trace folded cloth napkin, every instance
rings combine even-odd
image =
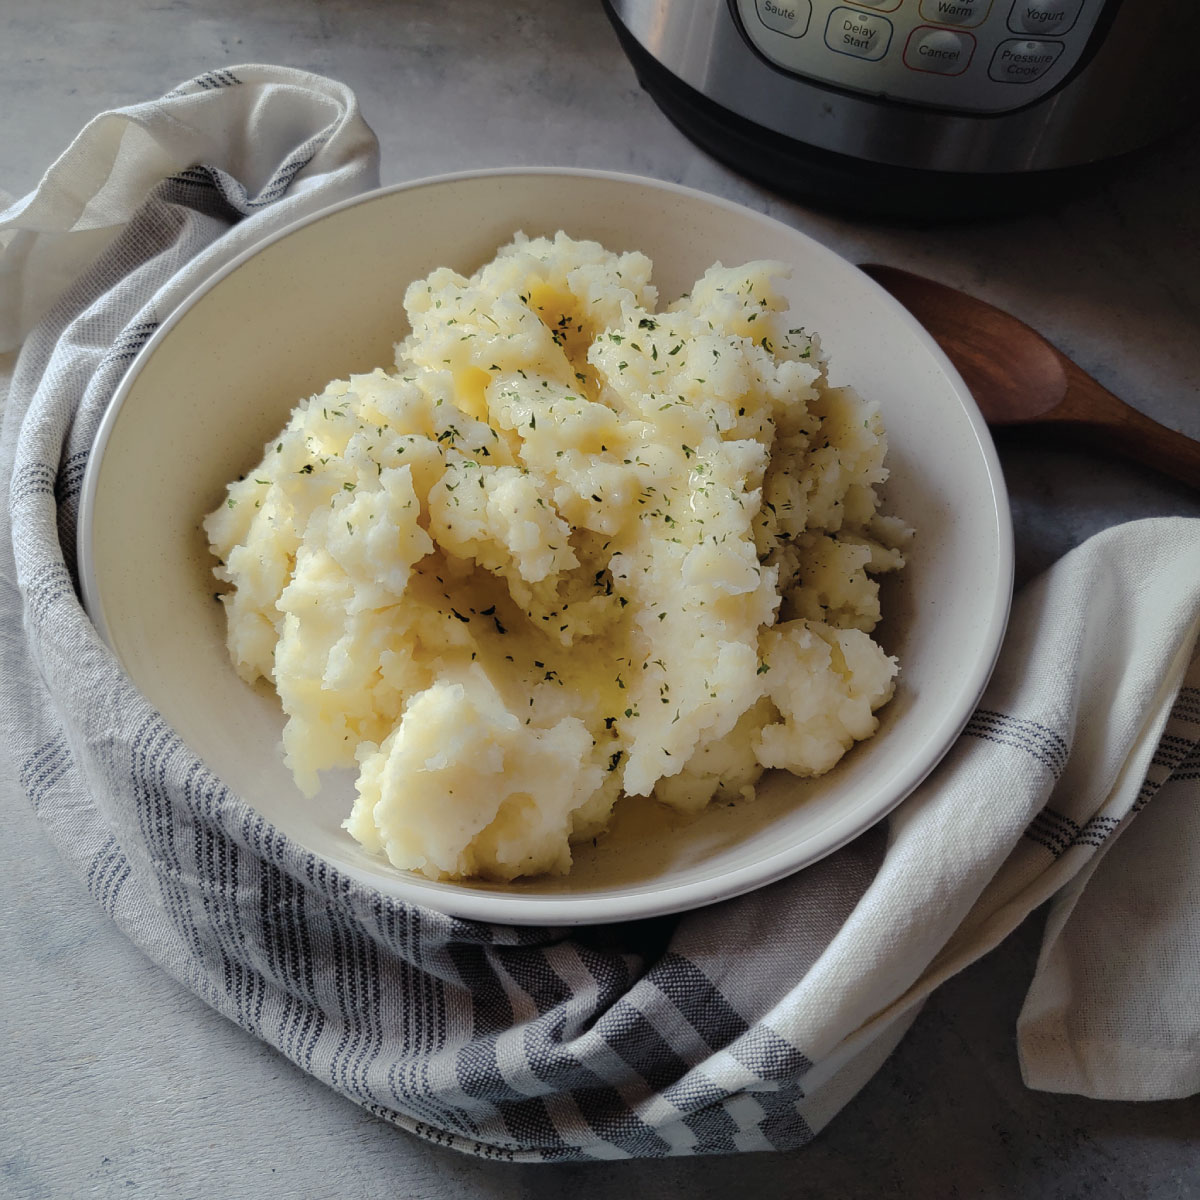
[[[1146,1099],[1200,1089],[1200,1011],[1198,1007],[1200,670],[1194,660],[1200,611],[1200,523],[1166,519],[1109,530],[1075,551],[1019,595],[996,675],[980,707],[938,771],[883,824],[810,869],[753,894],[676,918],[581,930],[511,928],[468,922],[397,902],[349,880],[265,823],[189,752],[124,675],[83,614],[73,583],[72,538],[82,471],[98,418],[135,350],[190,287],[270,229],[374,182],[374,141],[343,86],[293,71],[251,65],[201,76],[156,102],[103,115],[88,126],[32,194],[0,215],[3,336],[25,339],[3,411],[0,469],[11,484],[0,536],[0,718],[10,769],[63,857],[138,947],[218,1010],[378,1116],[441,1144],[488,1157],[545,1161],[781,1149],[805,1144],[874,1073],[935,986],[996,944],[1036,906],[1057,895],[1020,1032],[1023,1067],[1032,1085]]]

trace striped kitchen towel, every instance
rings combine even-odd
[[[275,831],[195,758],[123,674],[81,610],[74,581],[73,541],[80,482],[97,422],[129,361],[171,308],[209,273],[267,232],[374,183],[375,143],[344,86],[295,71],[251,65],[210,73],[153,102],[98,116],[52,167],[37,190],[0,214],[0,347],[23,344],[2,412],[0,475],[11,483],[0,533],[0,718],[7,757],[4,801],[27,797],[63,858],[132,940],[190,990],[319,1079],[384,1119],[431,1140],[485,1157],[546,1161],[795,1148],[806,1142],[857,1092],[897,1042],[933,987],[996,944],[1041,902],[1057,895],[1020,1031],[1024,1069],[1032,1085],[1148,1099],[1200,1090],[1200,967],[1193,949],[1200,939],[1200,670],[1194,661],[1200,605],[1200,525],[1178,519],[1111,529],[1075,551],[1019,595],[999,666],[981,706],[938,771],[886,822],[815,866],[761,891],[681,917],[579,930],[516,928],[469,922],[400,903],[357,884]]]

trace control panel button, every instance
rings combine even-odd
[[[925,20],[944,25],[971,27],[979,24],[988,16],[993,0],[921,0],[919,8],[920,16]]]
[[[1074,26],[1082,7],[1083,0],[1015,0],[1008,19],[1008,27],[1015,32],[1056,36],[1067,32]]]
[[[875,62],[885,56],[894,30],[891,22],[882,16],[845,7],[837,7],[830,14],[825,32],[826,45],[836,52]]]
[[[1021,40],[1012,39],[999,43],[989,67],[989,77],[997,82],[1018,83],[1028,83],[1040,78],[1048,72],[1062,54],[1064,47],[1063,43],[1034,40]]]
[[[971,34],[919,25],[911,34],[906,45],[903,58],[906,65],[915,70],[951,76],[961,74],[970,63],[976,44],[975,39]]]
[[[790,37],[798,38],[804,36],[808,29],[812,13],[811,0],[755,0],[756,13],[759,19],[766,27]]]
[[[998,115],[1015,112],[1047,96],[1083,62],[1094,33],[1117,0],[911,0],[737,0],[705,0],[708,5],[729,4],[735,12],[741,33],[755,52],[785,76],[809,84],[955,114]],[[786,104],[780,104],[780,130],[787,125]],[[1200,0],[1189,1],[1200,11]]]

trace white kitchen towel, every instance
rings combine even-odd
[[[1154,801],[1119,838],[1098,826],[1043,831],[1051,848],[1065,853],[1077,839],[1097,848],[1056,898],[1047,923],[1040,962],[1019,1021],[1018,1032],[1023,1076],[1031,1087],[1103,1098],[1146,1101],[1200,1094],[1200,754],[1200,660],[1193,662],[1128,817]]]
[[[34,325],[139,214],[154,188],[168,180],[172,191],[216,192],[239,217],[254,217],[234,239],[194,241],[179,230],[174,263],[155,264],[160,287],[187,263],[178,283],[186,290],[257,238],[307,213],[379,183],[376,137],[361,117],[354,94],[340,83],[301,71],[250,65],[206,73],[157,100],[97,115],[50,168],[37,188],[0,215],[0,353],[14,349]],[[165,311],[185,293],[158,297],[158,311]]]
[[[28,198],[0,214],[4,328],[27,333],[3,410],[0,473],[11,483],[0,535],[0,728],[10,761],[4,802],[25,793],[62,856],[136,945],[214,1007],[377,1116],[443,1144],[487,1157],[549,1161],[792,1148],[804,1144],[857,1092],[892,1049],[933,987],[993,946],[1046,898],[1062,894],[1024,1024],[1026,1072],[1035,1083],[1070,1087],[1138,1076],[1141,1094],[1177,1095],[1195,1086],[1198,1054],[1195,937],[1200,910],[1189,866],[1200,861],[1196,819],[1199,678],[1188,676],[1200,612],[1200,523],[1166,519],[1113,529],[1076,550],[1019,596],[993,685],[940,769],[886,822],[815,866],[757,893],[676,918],[576,930],[513,928],[463,921],[397,902],[357,884],[272,829],[193,756],[125,676],[84,615],[74,587],[73,536],[80,481],[97,421],[129,361],[172,306],[209,272],[272,228],[371,184],[375,144],[344,87],[295,72],[253,65],[205,75],[154,103],[97,118]],[[1122,911],[1122,937],[1102,936],[1112,905]]]

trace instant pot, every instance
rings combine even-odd
[[[1200,94],[1200,4],[1195,0],[605,0],[605,6],[644,87],[677,125],[710,153],[741,172],[790,195],[860,212],[915,218],[968,218],[1044,203],[1102,172],[1120,170],[1122,159],[1194,117]]]

